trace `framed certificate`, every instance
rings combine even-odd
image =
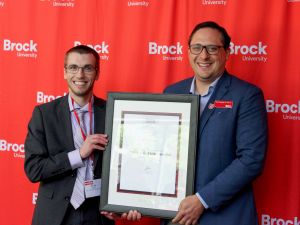
[[[198,96],[192,95],[157,94],[129,93],[109,93],[106,114],[106,133],[110,139],[103,157],[102,180],[100,210],[120,213],[127,212],[132,209],[138,210],[142,215],[166,218],[173,218],[176,214],[180,203],[187,195],[193,195],[195,158],[197,134],[197,126],[199,103]]]

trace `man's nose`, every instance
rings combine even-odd
[[[78,70],[77,75],[82,76],[84,75],[84,68],[83,67],[79,67]]]
[[[208,52],[206,48],[207,47],[203,47],[201,52],[200,52],[199,56],[203,58],[208,58],[210,54]]]

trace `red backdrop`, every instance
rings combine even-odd
[[[270,141],[264,174],[255,183],[255,195],[261,224],[298,224],[300,215],[300,172],[299,168],[300,150],[300,62],[300,4],[299,0],[248,1],[226,0],[108,0],[1,0],[0,5],[0,74],[1,78],[0,101],[1,106],[0,117],[0,196],[1,202],[0,225],[30,225],[38,186],[30,183],[23,173],[24,153],[24,141],[27,130],[27,124],[34,106],[51,100],[66,93],[67,87],[63,77],[63,59],[65,51],[78,43],[91,45],[99,52],[101,59],[101,77],[95,87],[98,96],[105,98],[107,91],[155,92],[160,93],[168,84],[193,75],[187,61],[187,37],[196,23],[206,20],[213,20],[226,27],[232,38],[230,59],[226,68],[232,73],[259,86],[264,90],[268,113],[270,133]],[[141,222],[133,223],[120,221],[119,224],[158,224],[158,219],[144,218]]]

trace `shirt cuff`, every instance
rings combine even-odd
[[[210,208],[209,207],[207,204],[199,194],[200,193],[196,193],[196,195],[202,204],[205,208],[206,209]]]
[[[68,157],[70,162],[71,167],[73,170],[77,168],[85,166],[84,165],[84,164],[81,158],[80,154],[79,149],[75,149],[77,150],[74,150],[68,153]]]

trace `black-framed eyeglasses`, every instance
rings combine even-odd
[[[211,45],[204,45],[198,44],[194,44],[189,46],[190,52],[195,55],[199,55],[205,47],[207,53],[211,55],[215,55],[219,53],[219,49],[225,46]]]
[[[95,71],[96,73],[96,69],[93,65],[89,65],[89,64],[82,67],[79,66],[75,64],[70,64],[72,65],[65,66],[65,68],[67,71],[68,72],[74,74],[78,73],[81,68],[83,72],[83,73],[90,74],[94,73]]]

